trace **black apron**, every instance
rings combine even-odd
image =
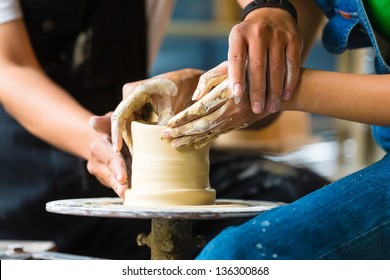
[[[114,0],[22,0],[22,7],[28,31],[36,54],[46,73],[55,81],[66,89],[84,106],[96,114],[103,114],[115,108],[122,98],[121,88],[126,82],[144,79],[146,75],[146,23],[143,1]]]

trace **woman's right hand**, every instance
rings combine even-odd
[[[265,111],[259,114],[255,113],[251,110],[251,101],[247,92],[244,93],[241,99],[237,99],[232,93],[228,78],[223,79],[223,76],[217,74],[219,72],[212,69],[200,78],[201,90],[199,94],[200,99],[195,103],[170,119],[167,125],[167,129],[163,131],[162,138],[172,140],[172,147],[177,148],[189,145],[194,143],[195,148],[199,148],[218,137],[220,135],[236,129],[244,128],[263,118],[270,115],[269,111]],[[226,67],[226,64],[218,67]]]

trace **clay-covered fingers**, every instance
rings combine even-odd
[[[218,127],[224,123],[229,121],[231,119],[220,120],[220,118],[226,110],[226,106],[222,105],[211,113],[207,114],[198,115],[198,118],[189,121],[182,125],[174,127],[169,127],[162,132],[163,138],[176,138],[191,135],[207,133],[212,130],[218,129]]]
[[[210,114],[219,107],[223,105],[228,99],[232,97],[232,93],[230,88],[228,79],[225,79],[208,93],[195,103],[186,109],[177,114],[168,121],[167,127],[171,128],[182,125],[195,119],[208,115],[208,119],[212,119],[214,115]]]
[[[145,92],[141,91],[137,91],[123,99],[120,103],[116,108],[111,117],[111,136],[112,140],[113,148],[115,152],[119,152],[121,149],[123,144],[122,139],[122,135],[125,130],[127,122],[131,122],[134,118],[133,114],[138,110],[140,110],[144,105],[148,103],[149,98],[149,94]]]
[[[213,89],[206,95],[191,106],[175,116],[168,122],[168,126],[162,133],[162,139],[171,139],[171,143],[172,147],[177,148],[193,144],[195,148],[199,148],[218,137],[220,135],[236,129],[242,128],[247,126],[255,120],[259,115],[252,112],[250,106],[249,97],[245,94],[239,103],[235,102],[228,79],[226,79]]]
[[[216,86],[226,79],[228,75],[227,70],[228,72],[228,66],[227,62],[222,62],[222,63],[206,72],[202,75],[200,76],[198,84],[192,97],[192,100],[198,100],[207,94]]]
[[[122,139],[125,139],[128,147],[131,148],[131,137],[130,130],[126,129],[129,123],[136,118],[136,112],[142,109],[149,108],[156,114],[158,118],[157,123],[164,126],[175,113],[184,109],[191,101],[191,96],[201,73],[200,71],[190,69],[178,70],[180,71],[171,72],[146,80],[136,83],[131,83],[124,86],[123,91],[124,98],[116,108],[111,117],[112,128],[111,129],[111,134],[114,150],[119,152],[123,144]],[[145,107],[148,103],[149,107]]]
[[[204,146],[217,138],[221,135],[237,129],[245,128],[246,126],[245,125],[238,127],[233,127],[229,125],[225,127],[223,126],[228,123],[227,119],[226,122],[220,123],[221,125],[220,127],[202,134],[185,136],[175,139],[171,141],[171,146],[174,148],[179,148],[190,145],[193,145],[195,149],[198,149],[204,147]]]
[[[172,147],[177,148],[190,145],[194,145],[195,148],[199,148],[218,137],[220,135],[238,129],[246,127],[262,118],[266,117],[269,113],[265,111],[259,115],[252,112],[249,96],[245,93],[239,103],[236,103],[232,95],[228,80],[227,79],[190,107],[176,115],[169,121],[168,126],[162,133],[162,138],[171,140]]]
[[[174,148],[178,148],[189,145],[193,144],[195,148],[201,148],[206,144],[212,141],[220,135],[239,128],[245,127],[247,125],[243,125],[237,126],[231,123],[233,118],[223,116],[226,110],[227,106],[226,104],[221,106],[213,112],[198,119],[196,119],[181,126],[166,130],[167,132],[165,135],[166,138],[172,138],[171,145]]]
[[[142,108],[151,101],[152,95],[169,96],[177,94],[177,88],[174,82],[164,78],[156,78],[147,80],[136,85],[132,84],[128,84],[123,87],[123,95],[126,96],[119,104],[114,111],[111,117],[111,134],[114,150],[118,153],[122,146],[122,135],[126,128],[126,124],[134,120],[134,113]],[[131,137],[126,137],[130,143]]]

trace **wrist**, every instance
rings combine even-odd
[[[306,68],[301,67],[299,73],[299,78],[293,94],[288,100],[284,100],[281,102],[280,111],[300,111],[305,112],[306,102],[308,102],[307,98],[307,97],[312,95],[306,91],[308,91],[307,84],[308,78],[310,81],[310,73],[311,71]],[[309,99],[309,102],[313,100]]]
[[[295,7],[287,0],[256,0],[246,5],[241,14],[241,20],[243,21],[249,13],[250,13],[254,10],[261,8],[278,8],[283,9],[289,12],[295,20],[296,22],[297,20],[297,13]]]

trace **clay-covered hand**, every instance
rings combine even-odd
[[[130,153],[123,147],[121,152],[114,152],[110,136],[111,132],[111,121],[110,114],[103,116],[94,116],[90,118],[90,124],[96,131],[100,133],[90,145],[90,157],[87,163],[87,170],[93,175],[105,186],[112,188],[117,193],[119,197],[124,197],[125,190],[128,188],[128,174],[132,174],[128,170],[131,166],[131,160]]]
[[[200,86],[201,90],[199,94],[200,99],[188,108],[179,113],[170,119],[165,130],[162,132],[162,138],[172,140],[171,145],[175,148],[194,144],[195,148],[199,148],[221,135],[230,131],[246,127],[260,119],[265,117],[271,113],[265,111],[259,115],[252,112],[249,96],[246,92],[239,101],[232,94],[228,78],[223,79],[214,88],[205,84],[217,84],[217,79],[212,82],[206,82],[210,78],[207,73],[200,79],[200,83],[204,83],[204,86]]]
[[[134,120],[139,120],[150,121],[151,112],[154,112],[158,119],[157,124],[162,125],[166,125],[169,119],[179,112],[186,108],[192,104],[192,97],[200,76],[204,72],[196,69],[185,69],[171,72],[170,72],[142,81],[126,84],[123,89],[123,94],[124,98],[114,111],[111,118],[111,135],[114,151],[119,152],[122,146],[122,137],[131,150],[131,134],[130,123]]]
[[[252,112],[259,113],[267,110],[272,113],[278,111],[281,100],[286,100],[291,97],[296,87],[298,80],[301,61],[301,53],[303,45],[302,37],[298,26],[296,22],[289,12],[279,8],[260,8],[250,12],[243,21],[233,27],[229,36],[228,65],[228,74],[233,92],[233,94],[239,97],[243,95],[245,88],[245,80],[250,81],[249,90]]]

